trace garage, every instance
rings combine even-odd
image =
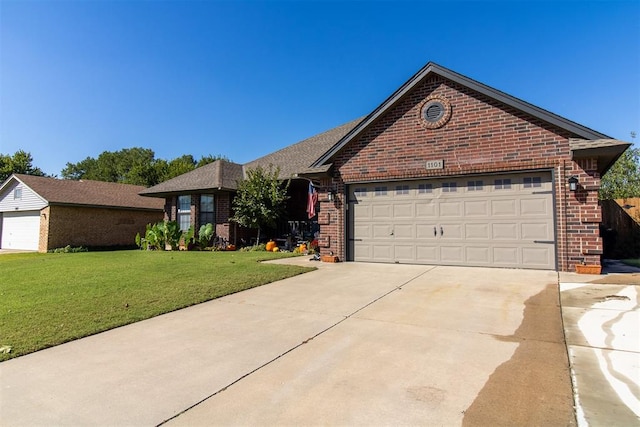
[[[1,239],[0,248],[5,249],[32,250],[38,250],[40,223],[40,211],[18,211],[16,212],[4,212],[2,215]]]
[[[353,184],[349,186],[348,223],[349,258],[354,261],[392,263],[483,266],[546,269],[556,269],[553,180],[551,171],[538,171],[527,173],[458,177],[438,179]]]

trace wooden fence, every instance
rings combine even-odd
[[[600,201],[602,212],[601,234],[603,238],[603,257],[613,259],[640,258],[640,198],[627,198],[629,199],[605,200]]]

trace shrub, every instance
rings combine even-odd
[[[50,253],[71,253],[88,252],[88,249],[84,247],[80,246],[81,247],[72,247],[68,244],[66,247],[53,249],[48,251]]]

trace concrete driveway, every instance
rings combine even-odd
[[[568,360],[562,332],[557,272],[539,271],[348,263],[331,264],[313,263],[319,270],[1,363],[0,368],[0,418],[4,425],[268,425],[575,425]],[[286,261],[310,265],[305,257]]]

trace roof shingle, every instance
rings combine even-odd
[[[162,200],[140,197],[139,192],[145,188],[144,186],[87,180],[65,180],[21,174],[12,175],[26,185],[51,204],[60,204],[127,208],[153,210],[162,210],[164,205]]]

